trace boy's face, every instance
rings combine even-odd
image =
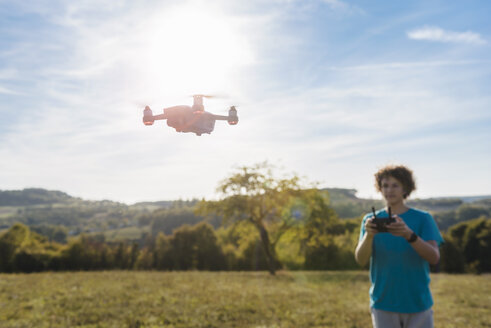
[[[396,204],[404,201],[404,196],[405,192],[402,183],[396,179],[390,176],[382,179],[381,182],[381,192],[388,205]]]

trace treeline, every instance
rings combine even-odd
[[[115,243],[106,242],[103,235],[90,236],[83,234],[72,239],[66,244],[57,243],[31,230],[23,224],[16,224],[0,236],[0,272],[70,271],[75,270],[111,270],[116,269],[141,270],[268,270],[267,258],[254,227],[244,222],[227,227],[222,227],[215,230],[209,223],[201,222],[194,225],[186,225],[182,226],[169,235],[159,232],[154,236],[148,233],[141,242],[131,241]],[[333,222],[315,223],[315,230],[308,226],[298,226],[285,233],[276,245],[277,261],[277,269],[302,270],[335,270],[360,269],[354,260],[354,252],[359,232],[359,220],[334,220]],[[476,273],[491,272],[491,219],[484,217],[454,225],[444,236],[445,242],[441,248],[441,262],[432,270],[453,273],[471,272]]]
[[[81,235],[73,238],[66,244],[57,243],[31,230],[25,225],[19,223],[14,225],[0,236],[0,272],[32,272],[50,270],[54,271],[130,269],[145,270],[267,270],[268,266],[266,255],[254,228],[244,222],[215,230],[209,223],[201,222],[194,225],[182,225],[169,236],[160,231],[154,236],[148,233],[141,242],[131,241],[114,243],[106,242],[103,235]],[[351,246],[357,232],[356,224],[352,222],[337,226],[337,238],[328,238],[323,242],[307,245],[303,239],[304,248],[301,252],[302,245],[290,242],[292,238],[307,238],[299,229],[290,231],[278,245],[278,268],[299,269],[331,269],[356,268],[352,253],[342,249],[347,241]],[[292,250],[296,253],[293,257]]]

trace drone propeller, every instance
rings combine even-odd
[[[210,95],[206,94],[194,94],[196,95],[191,95],[191,97],[200,97],[209,99],[214,98],[222,98],[220,99],[228,98],[228,96],[221,94],[214,94]]]
[[[144,108],[147,106],[153,107],[154,106],[159,102],[154,99],[133,99],[129,101],[132,105],[137,107],[140,108]]]
[[[215,112],[222,113],[228,112],[227,113],[233,108],[235,110],[236,110],[240,107],[236,105],[231,105],[226,109],[221,109]]]
[[[131,104],[140,108],[143,108],[149,104],[141,101],[131,101]]]

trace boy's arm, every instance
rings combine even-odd
[[[438,263],[440,256],[439,249],[436,241],[432,240],[426,241],[418,236],[415,241],[411,242],[410,244],[413,248],[423,259],[427,260],[430,264],[434,265]],[[391,224],[387,226],[388,231],[393,235],[402,237],[409,241],[413,233],[413,232],[405,223],[400,217],[396,216],[395,217],[396,222]]]
[[[365,228],[365,233],[362,238],[359,242],[356,248],[355,253],[355,259],[359,265],[364,266],[367,264],[372,254],[372,247],[374,235],[377,233],[376,224],[369,219],[367,219],[364,226]]]

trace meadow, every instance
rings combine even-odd
[[[364,271],[334,271],[315,272],[281,271],[274,277],[265,272],[184,272],[104,271],[93,272],[14,274],[0,274],[0,327],[169,327],[354,327],[371,327],[368,305],[369,274]],[[435,327],[491,327],[491,275],[464,275],[432,274],[432,287],[435,303]]]

